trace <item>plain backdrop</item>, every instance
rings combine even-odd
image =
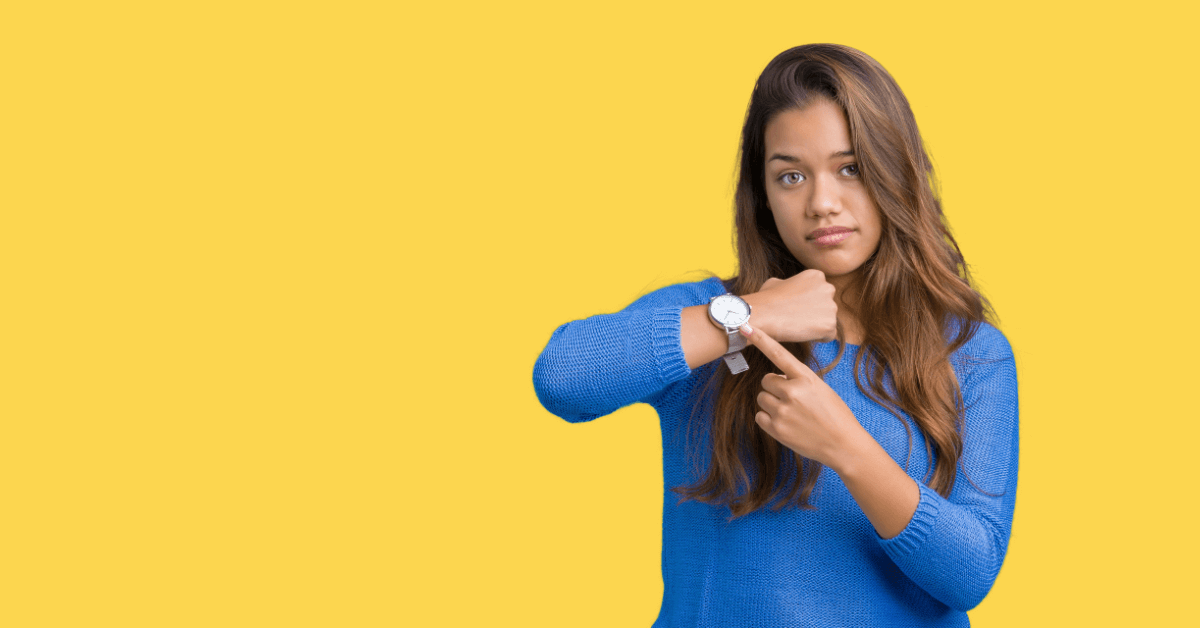
[[[635,405],[588,424],[570,425],[543,410],[532,391],[532,364],[558,324],[619,309],[650,289],[712,273],[733,274],[731,197],[739,129],[755,77],[774,55],[799,43],[838,42],[864,50],[890,70],[908,96],[938,171],[946,214],[983,293],[992,300],[1017,357],[1022,426],[1020,481],[1011,550],[993,591],[970,615],[975,627],[1175,625],[1194,615],[1195,516],[1195,321],[1196,8],[1154,0],[1133,5],[1106,3],[699,3],[71,2],[13,5],[0,13],[0,283],[3,297],[0,357],[0,624],[7,626],[650,626],[661,604],[661,442],[654,410]]]

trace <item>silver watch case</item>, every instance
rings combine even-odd
[[[728,340],[728,349],[724,356],[725,361],[731,372],[735,374],[748,370],[748,366],[741,352],[749,343],[739,332],[740,326],[747,323],[752,313],[752,306],[743,299],[730,293],[711,297],[708,310],[708,317],[713,324],[726,332]],[[719,299],[736,299],[746,306],[746,316],[732,320],[726,319],[730,325],[717,319],[712,310]]]

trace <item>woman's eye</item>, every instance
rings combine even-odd
[[[857,164],[848,164],[842,168],[842,171],[846,173],[849,176],[855,176],[859,173]]]
[[[794,185],[803,180],[803,176],[801,174],[793,172],[789,172],[791,173],[786,173],[779,178],[785,185]]]

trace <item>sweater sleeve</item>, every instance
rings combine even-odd
[[[908,526],[893,539],[879,539],[884,550],[909,578],[949,607],[965,612],[979,604],[993,586],[1007,552],[1015,503],[1018,463],[1018,399],[1015,361],[1009,342],[991,325],[981,324],[975,338],[963,349],[970,349],[962,387],[965,415],[962,457],[952,492],[946,499],[919,481],[920,495],[918,506]]]
[[[547,345],[535,362],[533,373],[534,387],[539,400],[548,411],[570,422],[590,421],[638,401],[650,401],[671,384],[687,378],[692,372],[686,362],[681,343],[681,313],[683,308],[707,302],[710,296],[724,291],[716,289],[719,280],[712,278],[705,281],[672,285],[643,296],[619,312],[592,316],[563,324],[553,332]]]

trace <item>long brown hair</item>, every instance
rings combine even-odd
[[[789,49],[771,60],[755,84],[742,132],[739,170],[735,198],[735,221],[738,274],[725,283],[731,293],[743,295],[758,291],[769,277],[788,278],[806,269],[785,247],[769,208],[765,186],[765,127],[781,111],[803,108],[820,98],[837,103],[846,116],[862,182],[881,214],[882,236],[876,252],[863,264],[843,298],[846,309],[860,322],[866,334],[854,361],[855,379],[858,389],[894,414],[908,430],[911,455],[912,433],[899,411],[907,412],[924,436],[928,459],[935,464],[924,480],[944,497],[952,490],[962,449],[963,406],[961,392],[949,359],[986,319],[995,317],[989,302],[971,286],[968,268],[943,216],[935,175],[907,100],[890,74],[876,60],[853,48],[831,44],[811,44]],[[691,486],[672,488],[683,498],[729,507],[735,519],[774,502],[773,511],[788,505],[806,507],[822,465],[798,456],[762,431],[754,421],[761,379],[775,368],[759,351],[746,350],[749,370],[734,377],[717,367],[696,402],[693,418],[712,387],[720,386],[706,440],[710,461],[706,477]],[[802,362],[813,365],[811,343],[783,343]],[[823,377],[842,359],[846,340],[839,324],[839,349],[833,362],[816,370]],[[697,470],[705,452],[693,448]],[[865,365],[869,381],[866,387],[858,374]],[[891,376],[894,391],[884,387],[885,373]],[[706,427],[693,420],[688,423],[696,430]],[[947,333],[957,327],[956,335],[947,343]]]

